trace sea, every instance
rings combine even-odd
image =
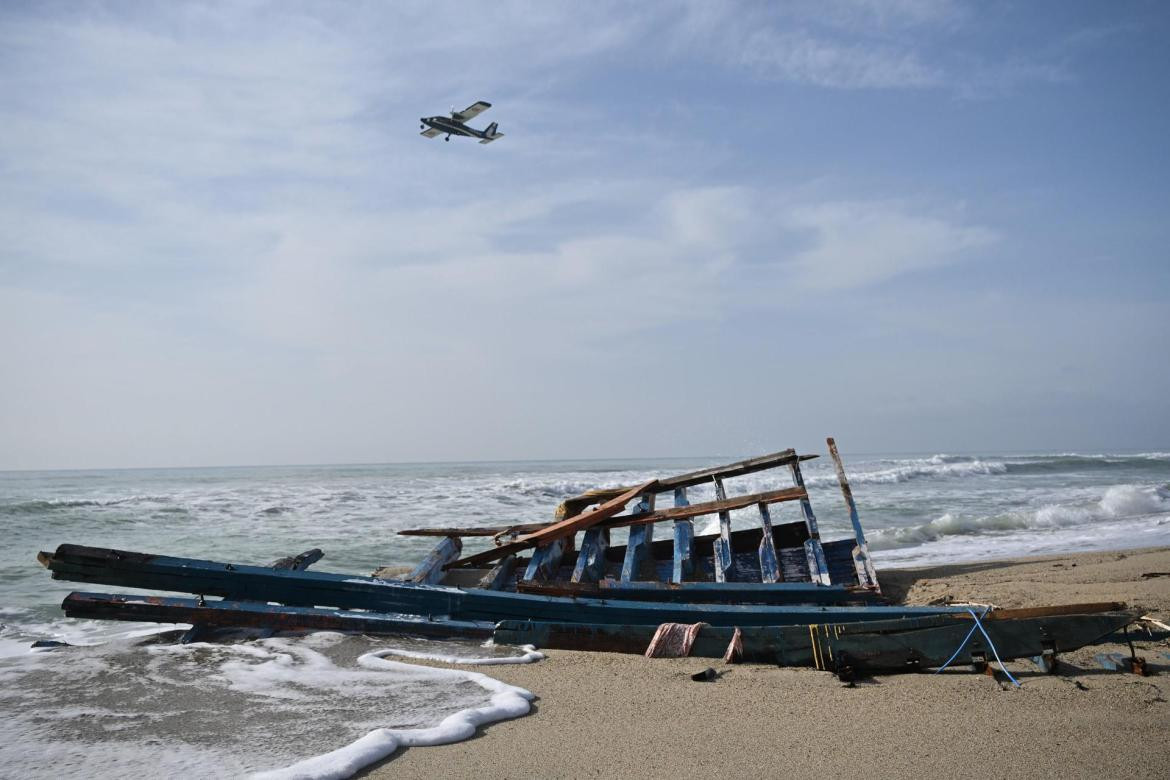
[[[72,543],[260,565],[316,547],[326,552],[317,570],[367,575],[380,566],[409,566],[426,553],[435,540],[395,535],[403,528],[528,523],[550,520],[560,500],[591,488],[628,484],[735,460],[720,458],[0,472],[0,775],[11,777],[234,776],[343,777],[405,745],[451,741],[473,734],[476,725],[525,713],[533,694],[498,682],[476,666],[485,662],[528,662],[540,657],[524,649],[329,633],[272,636],[238,635],[211,643],[178,644],[176,627],[66,619],[58,606],[71,589],[118,590],[56,581],[35,561],[37,552]],[[1042,554],[1170,545],[1170,452],[990,453],[845,454],[846,466],[879,575],[883,569]],[[846,538],[853,532],[830,460],[807,461],[802,469],[824,539]],[[727,481],[728,495],[790,487],[788,472],[761,473]],[[411,657],[438,657],[467,664],[441,670],[409,663]],[[774,507],[775,523],[800,519],[795,505]],[[751,527],[759,517],[748,510],[733,513],[734,527]],[[711,497],[711,488],[692,489],[691,502]],[[44,639],[65,645],[33,650]],[[701,521],[697,531],[710,531],[714,521]]]

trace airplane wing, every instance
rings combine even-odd
[[[498,139],[504,137],[504,133],[497,133],[489,137],[479,141],[480,144],[486,144]]]
[[[484,101],[478,101],[462,111],[453,113],[452,118],[460,122],[466,122],[477,116],[484,111],[491,107],[491,104]]]
[[[434,128],[429,128],[419,134],[428,138],[434,138],[438,136],[443,134],[443,132]]]

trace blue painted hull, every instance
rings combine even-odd
[[[936,607],[668,603],[622,599],[564,597],[426,585],[331,573],[286,570],[62,544],[54,554],[42,554],[41,559],[57,579],[108,585],[233,598],[240,597],[301,607],[325,606],[470,621],[535,620],[569,623],[654,625],[665,622],[703,622],[716,626],[775,626],[884,620],[966,612],[960,607]]]

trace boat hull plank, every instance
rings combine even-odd
[[[960,607],[847,606],[677,603],[604,598],[588,599],[424,585],[359,576],[310,571],[283,571],[254,566],[171,557],[62,544],[54,554],[41,554],[55,578],[104,585],[226,597],[246,592],[250,598],[295,606],[327,606],[472,620],[526,619],[589,623],[654,624],[665,622],[704,622],[714,625],[787,625],[815,622],[847,622],[962,612]]]
[[[955,653],[973,624],[957,614],[873,623],[741,627],[744,660],[835,670],[840,665],[877,671],[892,671],[939,667]],[[1028,658],[1042,653],[1046,647],[1054,646],[1057,652],[1068,652],[1100,640],[1131,623],[1140,616],[1134,610],[1080,615],[1058,614],[1040,617],[987,620],[983,624],[1002,659]],[[549,649],[574,649],[642,654],[658,629],[655,625],[590,625],[526,621],[502,621],[494,632],[497,643],[530,644]],[[702,626],[692,648],[692,657],[722,658],[735,632],[734,626]],[[956,664],[971,664],[974,653],[988,650],[985,642],[971,640],[955,660]]]

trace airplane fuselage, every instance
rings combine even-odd
[[[463,123],[451,118],[442,116],[420,117],[420,122],[424,125],[446,134],[472,137],[483,139],[488,138],[486,131],[482,131],[469,127]]]

